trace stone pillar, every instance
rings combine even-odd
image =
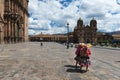
[[[0,0],[0,14],[2,15],[0,15],[3,19],[4,11],[4,0]]]
[[[3,18],[4,12],[4,0],[0,0],[0,44],[3,43],[4,43],[4,22]]]
[[[4,28],[4,23],[1,17],[0,18],[0,44],[3,44],[4,42],[4,29],[3,26]],[[1,16],[1,15],[0,14],[0,16]]]
[[[24,17],[25,17],[24,30],[24,40],[27,41],[28,41],[28,14],[29,13],[25,12]],[[25,8],[27,12],[28,10],[28,4],[27,0],[25,0]]]
[[[9,43],[9,26],[10,28],[9,23],[7,19],[6,31],[6,43]]]
[[[7,43],[7,24],[4,24],[4,43]]]
[[[11,43],[14,43],[14,40],[13,29],[14,24],[11,22]]]

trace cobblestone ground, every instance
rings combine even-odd
[[[39,42],[27,42],[25,43],[12,44],[6,45],[0,45],[0,80],[120,80],[120,51],[118,50],[112,50],[96,48],[91,48],[92,54],[91,58],[92,62],[92,64],[89,68],[89,71],[87,72],[84,71],[84,67],[82,72],[78,69],[80,68],[75,68],[75,63],[74,59],[75,55],[74,56],[75,48],[66,49],[66,46],[57,43],[51,42],[44,42],[42,47]]]

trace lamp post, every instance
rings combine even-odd
[[[69,23],[67,23],[67,49],[69,49]]]

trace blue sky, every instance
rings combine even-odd
[[[28,29],[29,35],[38,34],[42,32],[42,33],[47,34],[64,33],[68,32],[66,28],[67,22],[69,23],[70,31],[73,31],[75,26],[76,26],[77,21],[79,18],[83,19],[84,23],[84,25],[89,25],[90,20],[94,17],[97,21],[97,27],[99,31],[104,31],[108,32],[115,31],[120,31],[120,0],[85,0],[29,0],[29,25]]]

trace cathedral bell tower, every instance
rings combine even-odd
[[[92,43],[93,41],[96,45],[97,41],[97,22],[94,18],[90,21],[90,25],[92,32]]]
[[[79,20],[77,22],[77,32],[78,42],[82,42],[81,43],[84,41],[83,38],[84,31],[83,28],[83,21],[80,17]]]
[[[77,22],[77,28],[80,29],[83,27],[83,20],[80,18]]]
[[[97,29],[97,22],[94,18],[90,21],[90,25],[92,29]]]

